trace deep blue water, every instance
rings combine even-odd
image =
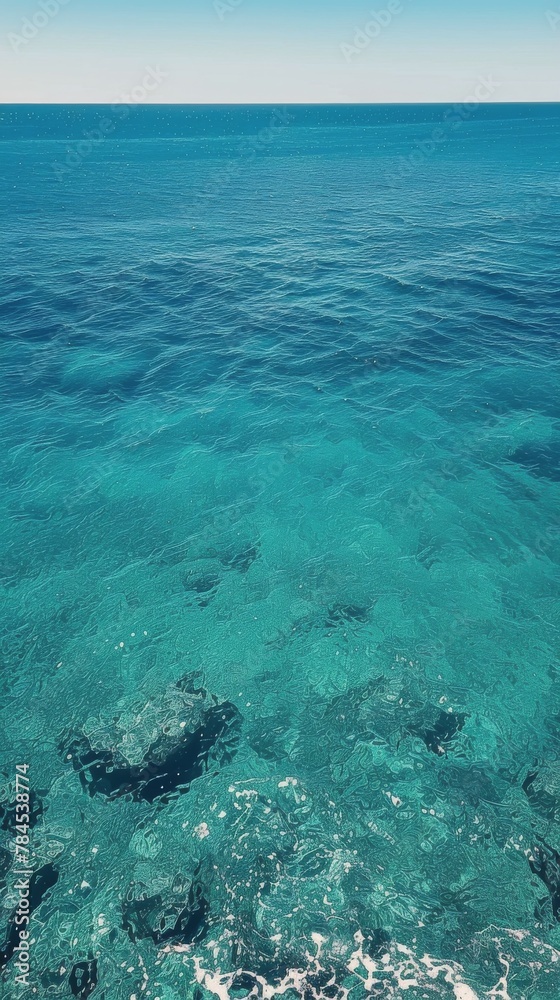
[[[363,1000],[367,997],[549,999],[560,990],[560,679],[559,675],[560,443],[559,362],[560,105],[487,105],[477,107],[0,107],[0,214],[5,242],[1,289],[2,712],[0,814],[0,996],[14,997],[15,957],[8,951],[15,904],[13,845],[14,766],[27,762],[34,795],[33,864],[50,885],[35,901],[31,977],[40,997],[90,996],[107,1000],[274,996]]]

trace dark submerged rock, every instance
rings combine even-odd
[[[44,814],[43,798],[47,792],[36,792],[30,789],[29,794],[29,825],[32,829]],[[14,831],[16,822],[16,805],[15,801],[8,802],[4,801],[0,803],[0,829],[7,831]]]
[[[195,595],[195,599],[200,607],[204,607],[208,606],[215,596],[218,588],[221,581],[219,576],[214,574],[207,574],[199,576],[189,574],[183,580],[183,585],[186,591]]]
[[[556,482],[560,481],[560,442],[555,441],[547,444],[535,443],[529,443],[520,447],[509,457],[509,461],[513,462],[527,469],[530,474],[538,478],[547,478]]]
[[[464,713],[459,713],[440,711],[434,723],[426,727],[419,724],[412,725],[409,731],[414,735],[419,737],[430,751],[440,756],[445,754],[459,732],[463,729],[468,716]]]
[[[549,787],[547,787],[547,774],[545,768],[545,773],[534,771],[529,772],[522,784],[522,789],[525,793],[532,808],[540,815],[550,820],[557,820],[560,815],[560,802],[556,793]],[[556,786],[556,792],[559,788]]]
[[[69,983],[72,995],[80,1000],[87,1000],[91,995],[95,989],[98,983],[98,967],[96,959],[75,964],[72,969],[69,979]]]
[[[262,992],[262,988],[255,976],[247,972],[241,972],[233,979],[229,990],[230,996],[236,1000],[240,1000],[252,994],[256,996],[260,996]]]
[[[538,838],[540,842],[533,850],[528,860],[531,871],[544,883],[550,895],[553,915],[556,920],[560,922],[560,854],[542,839]]]
[[[374,960],[379,958],[388,951],[391,943],[390,935],[382,928],[377,928],[364,934],[364,950],[367,955]]]
[[[239,549],[231,549],[224,553],[220,557],[220,561],[225,568],[236,570],[242,573],[246,573],[255,560],[259,557],[259,549],[258,545],[248,544]]]
[[[170,747],[168,738],[163,736],[152,744],[139,765],[131,765],[111,750],[93,748],[86,736],[81,735],[73,739],[65,749],[67,757],[71,757],[74,769],[78,772],[82,786],[90,795],[101,794],[112,800],[129,795],[136,801],[155,802],[167,802],[172,795],[187,792],[192,782],[207,771],[211,756],[231,759],[236,748],[235,742],[225,743],[227,735],[236,735],[241,723],[241,715],[232,703],[227,702],[212,706],[203,713],[201,724],[192,732],[185,731],[178,741]]]
[[[328,998],[328,1000],[334,1000],[339,994],[339,987],[336,981],[336,973],[332,970],[324,970],[314,973],[308,973],[306,980],[306,984],[304,994],[304,1000],[316,1000],[317,996]]]
[[[123,904],[123,928],[127,933],[132,942],[143,939],[150,939],[158,946],[169,944],[192,944],[201,940],[206,936],[209,926],[209,906],[200,883],[194,881],[190,886],[187,896],[165,901],[161,894],[139,899],[127,898]]]
[[[355,623],[365,624],[368,620],[370,608],[356,605],[349,605],[337,604],[329,609],[325,625],[329,628],[341,625]]]
[[[12,853],[4,848],[0,848],[0,889],[4,888],[6,884],[6,878],[13,859]]]

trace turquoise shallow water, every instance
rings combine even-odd
[[[1,475],[2,705],[0,827],[2,997],[14,997],[15,957],[8,954],[14,912],[13,809],[15,764],[29,763],[35,821],[31,835],[35,870],[53,875],[32,916],[31,979],[40,997],[159,998],[261,997],[530,998],[557,998],[560,987],[560,679],[559,675],[560,427],[558,346],[560,179],[559,107],[481,108],[431,142],[448,109],[137,109],[125,119],[106,109],[2,109],[0,201],[6,244],[2,289]],[[107,114],[115,127],[103,141],[86,138]]]

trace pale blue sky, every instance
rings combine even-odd
[[[158,79],[142,99],[155,103],[308,102],[462,101],[468,98],[481,78],[493,80],[492,101],[560,100],[560,0],[381,0],[149,0],[4,0],[0,14],[0,102],[112,102],[140,87],[150,66]]]

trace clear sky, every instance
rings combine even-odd
[[[134,89],[144,100],[156,103],[234,103],[460,101],[467,99],[481,78],[493,80],[492,101],[560,100],[560,0],[227,0],[2,0],[0,15],[0,102],[113,102]],[[149,67],[153,72],[148,90],[142,85]]]

